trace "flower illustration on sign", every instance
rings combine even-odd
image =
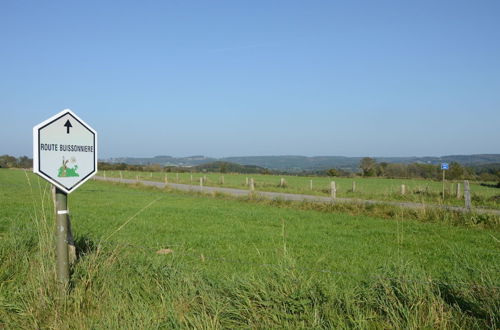
[[[69,160],[65,160],[63,156],[62,165],[59,169],[58,176],[59,177],[79,177],[79,174],[76,172],[78,168],[78,165],[74,164],[76,163],[76,159],[73,157]],[[72,167],[68,167],[68,166],[69,161],[70,162],[75,165]]]

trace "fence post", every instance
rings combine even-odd
[[[221,175],[221,185],[224,185],[224,177],[225,176]]]
[[[401,187],[401,195],[405,195],[406,192],[406,188],[405,184],[402,184]]]
[[[460,183],[457,183],[456,190],[456,198],[459,199],[461,198],[461,190]]]
[[[176,182],[179,183],[179,175],[180,174],[176,173]]]
[[[122,181],[123,180],[122,171],[118,172],[120,173],[120,181]]]
[[[285,185],[285,180],[286,179],[282,178],[280,180],[280,187],[282,187],[282,189]]]
[[[150,172],[150,178],[152,178],[152,172]]]
[[[103,175],[105,179],[106,177],[106,171],[103,171]]]
[[[164,181],[165,181],[165,185],[169,184],[168,183],[168,178],[167,174],[165,174]]]
[[[464,180],[464,189],[465,207],[468,210],[472,209],[471,208],[471,198],[469,182],[468,180]]]
[[[193,176],[194,175],[190,174],[190,182],[192,185],[193,181]]]
[[[354,193],[356,189],[356,183],[354,180],[352,183],[352,192]]]
[[[331,195],[332,199],[336,199],[336,185],[335,181],[331,181]]]
[[[310,190],[313,190],[313,181],[311,178],[310,183]]]
[[[250,191],[254,191],[255,189],[254,179],[252,177],[250,180]]]
[[[249,186],[249,179],[250,178],[246,177],[246,181],[245,185],[248,186]]]
[[[200,184],[199,182],[200,186],[200,191],[204,190],[203,189],[203,179],[204,178],[200,177]]]

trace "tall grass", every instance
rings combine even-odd
[[[160,261],[153,257],[129,258],[134,252],[116,247],[108,248],[98,245],[86,252],[72,270],[72,287],[66,297],[60,297],[54,283],[52,259],[43,259],[51,249],[49,245],[40,250],[37,235],[26,232],[13,236],[1,243],[1,277],[0,324],[7,328],[51,328],[55,329],[74,328],[88,329],[157,328],[328,328],[493,328],[499,327],[500,290],[494,287],[490,278],[484,277],[478,282],[451,284],[425,277],[424,273],[417,267],[406,264],[390,264],[373,277],[368,276],[357,285],[352,285],[340,275],[328,282],[322,280],[323,274],[302,271],[295,266],[296,260],[289,252],[282,254],[277,264],[263,268],[259,275],[212,277],[205,275],[202,269],[193,269],[182,256]],[[37,272],[41,266],[52,270],[47,273]]]
[[[407,208],[390,205],[382,204],[344,203],[321,203],[306,201],[297,202],[293,201],[287,201],[278,198],[274,199],[259,198],[257,194],[250,197],[238,198],[249,202],[264,205],[269,205],[278,207],[299,209],[304,210],[312,210],[331,213],[340,212],[349,214],[354,216],[359,215],[368,215],[388,219],[398,219],[403,218],[407,220],[416,220],[424,222],[442,223],[457,226],[480,228],[500,229],[500,216],[493,214],[471,212],[467,213],[444,209],[430,207],[414,208]],[[229,196],[222,194],[216,194],[221,198],[230,198]]]
[[[1,205],[0,274],[0,329],[39,329],[210,328],[384,328],[499,328],[500,289],[492,269],[470,262],[471,253],[461,259],[461,267],[470,272],[471,277],[459,277],[452,272],[433,277],[422,266],[399,257],[365,273],[330,271],[321,267],[303,267],[304,254],[296,246],[311,243],[306,237],[298,239],[303,231],[294,227],[286,215],[295,214],[312,222],[322,220],[305,203],[302,210],[291,209],[286,212],[272,213],[276,206],[283,206],[280,201],[235,201],[177,194],[162,203],[162,207],[170,207],[185,200],[190,206],[172,215],[185,222],[194,217],[204,230],[201,242],[215,238],[223,258],[212,257],[208,244],[202,245],[206,254],[200,256],[187,239],[169,255],[157,255],[153,245],[137,246],[131,243],[131,235],[150,226],[159,232],[171,223],[144,224],[140,216],[161,202],[152,203],[164,192],[128,188],[103,184],[91,186],[89,191],[102,189],[145,198],[136,203],[127,217],[115,224],[109,215],[130,202],[121,195],[99,207],[100,197],[87,196],[97,217],[106,223],[97,235],[82,229],[74,233],[80,259],[72,266],[71,287],[66,295],[61,296],[55,282],[53,229],[54,225],[53,206],[48,186],[28,175],[26,187],[19,188],[17,196],[10,197],[10,205]],[[281,218],[267,227],[276,233],[276,247],[265,258],[257,248],[253,257],[228,252],[235,248],[222,231],[241,220],[241,228],[248,231],[256,231],[254,238],[264,235],[264,226],[259,222],[255,228],[249,221],[258,210],[270,217],[280,214]],[[204,217],[192,206],[197,203],[207,203],[204,213],[211,208],[237,210],[234,220]],[[360,230],[355,215],[346,221],[330,216],[325,224],[338,222],[340,226],[348,226],[353,233]],[[410,234],[399,227],[397,245],[404,248]],[[154,209],[147,219],[152,222],[154,212],[165,213],[164,209]],[[409,223],[407,231],[417,231],[422,229]],[[373,220],[372,225],[376,227],[382,223]],[[322,230],[337,229],[341,227],[326,227]],[[90,214],[84,221],[92,221]],[[400,220],[407,215],[398,214]],[[331,251],[340,256],[340,251]]]

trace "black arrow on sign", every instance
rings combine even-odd
[[[69,120],[68,119],[64,125],[67,129],[67,134],[71,133],[70,132],[70,129],[72,126]]]

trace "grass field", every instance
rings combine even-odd
[[[121,171],[122,178],[135,180],[138,176],[141,180],[164,181],[166,175],[169,183],[199,184],[199,179],[203,177],[207,178],[205,185],[210,186],[220,186],[244,189],[248,189],[246,182],[247,178],[254,178],[256,190],[327,196],[330,195],[330,184],[333,179],[336,183],[337,189],[337,197],[343,197],[364,199],[405,201],[463,206],[463,181],[445,182],[445,200],[442,199],[442,182],[429,180],[409,179],[363,178],[345,178],[263,175],[255,174],[186,173],[137,172],[131,171]],[[479,183],[470,182],[472,204],[477,207],[500,208],[500,188],[484,186]],[[100,171],[98,175],[120,178],[120,171]],[[461,198],[456,198],[456,187],[459,182],[461,186]],[[406,195],[401,195],[401,184],[406,186]],[[280,187],[280,178],[285,178],[286,187]],[[351,190],[355,181],[355,192]],[[225,184],[220,181],[223,175]],[[311,179],[313,188],[311,190]]]
[[[0,170],[0,328],[121,328],[290,328],[500,328],[500,233],[496,230],[406,220],[403,212],[393,220],[372,217],[286,208],[237,200],[90,181],[69,196],[69,201],[73,230],[81,255],[72,270],[71,289],[66,297],[60,298],[54,285],[53,208],[49,185],[32,174],[14,170]],[[159,249],[172,249],[170,254],[156,254]]]

